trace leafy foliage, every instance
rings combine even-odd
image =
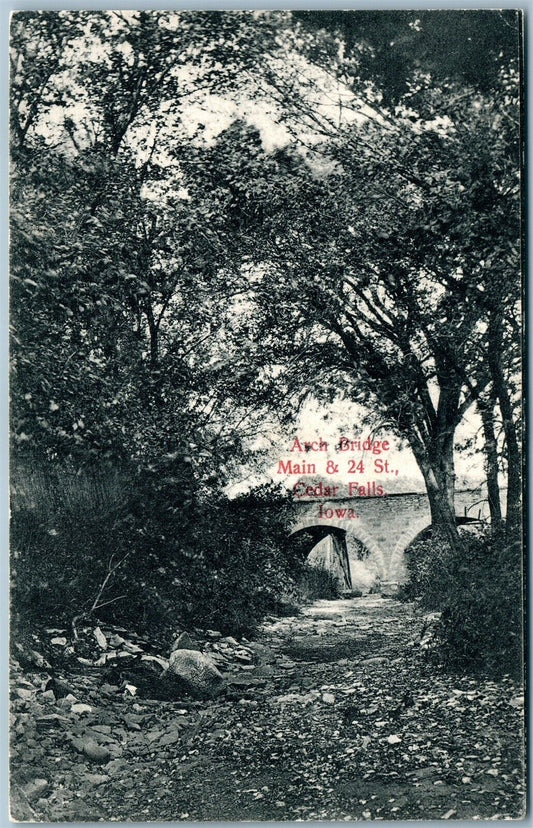
[[[456,670],[479,671],[491,673],[508,673],[520,677],[523,666],[523,625],[522,564],[519,544],[510,544],[503,531],[479,535],[467,534],[463,536],[462,550],[459,552],[437,538],[423,539],[414,544],[406,554],[410,581],[404,589],[403,598],[418,599],[423,608],[443,612],[435,631],[438,657],[443,664]]]
[[[276,497],[271,524],[253,534],[250,520],[263,521],[252,502],[246,520],[222,492],[238,465],[244,466],[267,412],[289,421],[307,394],[328,401],[338,396],[363,403],[381,415],[383,425],[409,443],[426,481],[433,519],[459,554],[454,505],[454,433],[471,406],[482,408],[495,499],[498,495],[498,461],[508,473],[508,535],[518,530],[520,509],[520,221],[519,14],[490,12],[237,13],[233,12],[26,12],[13,15],[11,30],[11,127],[12,418],[14,465],[58,468],[51,504],[17,510],[13,526],[17,560],[14,572],[23,607],[34,601],[45,614],[58,604],[67,615],[77,604],[100,603],[96,591],[107,577],[129,597],[100,608],[111,616],[127,608],[133,618],[171,617],[177,600],[184,618],[249,626],[280,598],[283,580],[293,574],[281,537]],[[115,492],[58,503],[67,464],[89,473],[95,461],[123,469]],[[218,105],[231,114],[221,125],[194,115]],[[283,138],[269,145],[265,120]],[[494,432],[499,409],[505,440]]]
[[[173,460],[136,478],[132,470],[108,470],[107,478],[100,469],[75,476],[65,466],[47,474],[27,475],[24,483],[30,495],[19,494],[14,505],[12,525],[12,553],[13,605],[20,622],[67,623],[86,612],[104,620],[114,620],[145,630],[171,631],[178,624],[216,628],[226,632],[249,633],[267,612],[283,609],[283,599],[301,566],[285,543],[287,518],[291,508],[285,496],[267,486],[231,502],[215,491],[200,502],[187,487],[187,468]]]
[[[334,599],[340,597],[340,587],[338,579],[326,570],[315,566],[304,565],[297,581],[297,592],[299,597],[302,601],[321,599]]]
[[[491,11],[482,9],[474,16],[467,11],[436,10],[411,10],[347,12],[329,11],[299,11],[293,16],[311,30],[324,29],[343,39],[348,57],[357,62],[362,79],[376,84],[382,92],[386,103],[397,103],[411,91],[413,78],[422,66],[438,82],[458,79],[484,92],[489,91],[498,83],[498,76],[501,65],[517,59],[517,36],[520,24],[516,12],[509,10]]]

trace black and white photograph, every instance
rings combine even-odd
[[[524,819],[526,813],[525,672],[524,380],[525,240],[523,10],[396,9],[392,10],[53,10],[11,12],[9,39],[9,273],[10,493],[9,770],[11,819],[20,822],[318,822]]]

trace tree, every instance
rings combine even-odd
[[[294,137],[315,161],[315,177],[321,177],[320,195],[310,195],[296,175],[294,210],[279,198],[270,228],[271,248],[264,248],[263,264],[270,260],[272,277],[264,291],[262,312],[277,298],[279,307],[288,309],[276,330],[295,333],[292,354],[301,341],[300,328],[328,338],[323,369],[341,361],[352,372],[351,385],[366,389],[385,416],[385,422],[408,439],[425,479],[435,524],[443,527],[450,540],[457,543],[453,503],[454,474],[453,467],[454,432],[464,413],[490,387],[496,393],[506,429],[509,485],[508,528],[516,527],[520,500],[519,448],[508,376],[503,376],[502,365],[519,344],[519,326],[511,322],[520,299],[519,146],[518,28],[516,15],[485,15],[480,19],[492,43],[475,84],[470,67],[452,58],[438,68],[426,54],[444,33],[443,42],[451,40],[454,23],[449,15],[440,16],[428,36],[428,26],[414,13],[402,13],[407,39],[389,44],[389,65],[402,54],[401,82],[391,90],[378,69],[371,73],[372,59],[387,46],[388,17],[374,30],[366,15],[332,15],[334,32],[317,31],[313,12],[303,16],[315,31],[298,48],[309,61],[304,73],[296,60],[281,74],[275,58],[264,71]],[[333,171],[317,176],[316,168],[329,161]],[[460,47],[465,30],[453,40]],[[508,319],[505,336],[499,323]],[[277,310],[268,317],[276,325]]]
[[[223,341],[224,294],[213,295],[211,281],[226,258],[224,239],[209,227],[210,209],[207,194],[192,207],[183,186],[178,149],[188,135],[180,120],[182,101],[222,80],[216,67],[222,58],[229,74],[233,40],[247,24],[239,18],[219,18],[216,14],[72,13],[15,14],[12,26],[12,352],[13,428],[17,451],[45,452],[48,458],[77,456],[78,461],[104,456],[125,460],[179,450],[190,455],[189,445],[206,442],[220,386],[212,384],[217,376],[211,367]],[[193,166],[201,163],[201,153],[189,147],[186,161]]]
[[[457,544],[453,503],[455,430],[466,410],[492,396],[502,411],[509,473],[508,524],[515,524],[519,511],[519,436],[513,382],[520,351],[516,309],[519,302],[518,125],[515,13],[363,13],[345,14],[70,12],[15,15],[13,27],[13,192],[14,421],[20,445],[33,442],[56,454],[103,452],[122,457],[187,450],[187,443],[217,446],[223,464],[241,444],[238,420],[269,409],[292,410],[308,391],[328,396],[339,391],[379,408],[385,424],[409,441],[426,481],[435,523]],[[237,121],[214,141],[202,141],[200,128],[191,137],[182,118],[186,100],[200,101],[204,86],[209,93],[243,94],[276,112],[292,141],[285,149],[266,150],[257,130]],[[454,54],[480,54],[476,24],[487,43],[480,72]],[[32,43],[41,43],[37,60]]]

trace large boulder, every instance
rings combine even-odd
[[[225,685],[223,677],[211,659],[198,651],[185,649],[176,649],[170,656],[168,669],[165,674],[169,677],[174,676],[180,680],[189,692],[198,697],[207,698],[215,696],[223,690]]]

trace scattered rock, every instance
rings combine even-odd
[[[267,647],[262,644],[256,642],[252,642],[248,644],[246,648],[253,653],[257,661],[261,663],[273,663],[276,661],[276,657],[274,653]]]
[[[462,819],[471,814],[507,818],[514,815],[520,776],[519,762],[509,759],[504,748],[517,743],[516,727],[523,702],[518,685],[506,679],[501,683],[421,673],[410,641],[416,633],[410,608],[383,601],[381,617],[365,598],[360,615],[345,629],[325,601],[307,621],[276,620],[263,639],[269,647],[228,637],[206,639],[205,630],[197,633],[204,650],[175,648],[169,663],[135,635],[101,625],[109,647],[102,655],[92,625],[81,631],[85,639],[75,653],[92,665],[85,670],[72,658],[67,666],[70,684],[15,662],[12,689],[12,816],[19,821],[53,821],[173,818],[203,821],[216,812],[227,818],[226,804],[244,795],[263,802],[265,811],[242,811],[242,817],[304,821],[419,818],[428,804],[427,817]],[[210,812],[203,800],[206,767],[229,756],[236,772],[227,783],[219,779]],[[212,699],[212,689],[194,690],[186,678],[169,666],[186,657],[193,674],[207,671],[216,688],[228,687],[222,698]],[[258,775],[263,768],[273,775],[275,785],[262,787]],[[179,804],[167,785],[172,775],[179,783]],[[389,639],[396,615],[405,620],[396,632],[398,642]],[[302,645],[294,662],[285,656],[301,638]],[[125,653],[102,668],[94,661]],[[182,698],[185,691],[206,697],[207,701]],[[328,811],[338,784],[338,810]],[[136,699],[127,695],[127,684],[139,688]],[[331,660],[329,644],[345,657]],[[54,652],[55,669],[66,650]],[[343,638],[353,649],[337,647]],[[444,751],[454,754],[449,767]],[[158,691],[168,683],[168,695]],[[370,663],[384,667],[365,670]]]
[[[42,655],[33,649],[25,649],[18,641],[15,645],[21,664],[24,666],[36,667],[41,670],[52,669],[48,661],[46,661]]]
[[[109,776],[102,774],[93,774],[89,773],[84,775],[84,780],[95,786],[98,786],[109,780]]]
[[[99,647],[103,650],[107,650],[108,643],[106,637],[100,628],[101,627],[96,627],[93,632],[95,638]]]
[[[118,776],[126,773],[129,771],[130,767],[128,763],[122,759],[113,759],[107,764],[106,768],[106,772],[114,776]]]
[[[158,656],[146,655],[141,655],[141,662],[145,662],[150,663],[153,665],[157,665],[163,670],[169,669],[168,668],[169,663],[168,660]]]
[[[171,654],[167,673],[177,677],[182,681],[193,695],[201,697],[212,697],[221,692],[224,687],[224,680],[221,674],[209,657],[196,651],[180,649]]]
[[[108,659],[108,654],[104,653],[101,657],[97,659],[94,663],[95,666],[103,666],[107,663]]]
[[[107,763],[111,757],[111,752],[109,748],[98,744],[91,739],[76,739],[75,737],[72,741],[73,747],[80,753],[86,756],[90,761],[101,764]]]
[[[16,695],[20,698],[24,700],[28,700],[32,698],[35,694],[35,690],[21,687],[17,687],[16,690]]]
[[[201,651],[201,648],[198,643],[195,642],[189,634],[185,631],[180,634],[174,641],[171,649],[171,653],[179,649],[182,649],[196,651]]]
[[[114,648],[117,648],[124,643],[125,643],[125,639],[119,635],[115,633],[109,638],[109,645]]]
[[[123,717],[124,722],[129,729],[135,731],[140,731],[141,729],[140,722],[143,722],[143,717],[133,714],[124,714]]]
[[[71,707],[71,712],[76,714],[81,715],[85,713],[92,713],[92,706],[82,703],[74,703]]]
[[[29,802],[34,802],[40,798],[48,789],[49,783],[45,778],[35,778],[22,786],[22,790]]]
[[[228,644],[232,647],[238,648],[241,646],[237,640],[231,636],[226,636],[221,640],[221,644],[223,642]]]
[[[123,646],[125,651],[132,654],[140,654],[144,652],[143,648],[136,644],[126,641]]]
[[[54,729],[63,725],[69,725],[71,721],[69,718],[55,713],[39,716],[36,720],[36,727],[37,731],[42,732],[48,730]]]
[[[115,695],[120,692],[120,688],[116,685],[111,684],[104,682],[100,688],[100,694],[107,697],[111,697]]]
[[[62,806],[60,814],[56,817],[55,821],[82,822],[95,822],[100,820],[104,813],[101,807],[93,802],[91,803],[85,802],[84,799],[78,797],[69,803],[67,813],[65,813],[65,810]]]
[[[70,695],[74,698],[73,694],[74,692],[72,688],[68,683],[61,679],[56,677],[54,677],[49,679],[45,686],[45,690],[51,690],[54,694],[55,698],[59,699]]]
[[[269,677],[273,675],[275,671],[274,672],[274,667],[270,664],[263,664],[256,668],[254,672],[255,676],[265,677]],[[308,685],[311,686],[311,684]]]
[[[165,733],[159,738],[158,743],[158,747],[167,747],[171,745],[174,745],[182,739],[182,733],[180,728],[175,728]]]

